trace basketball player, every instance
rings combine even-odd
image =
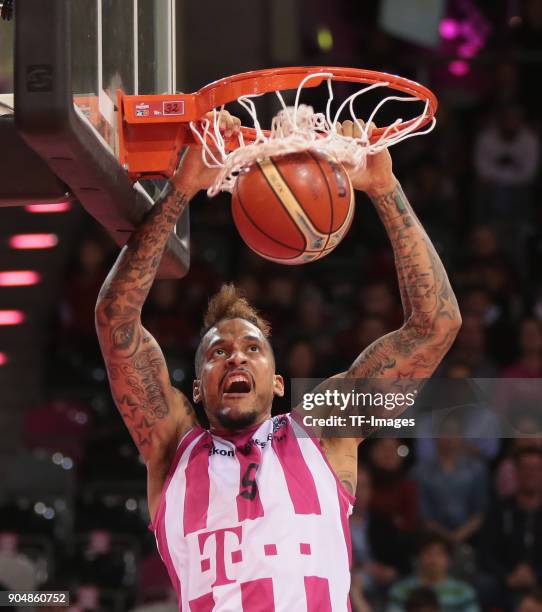
[[[211,426],[207,431],[198,425],[190,400],[171,385],[164,357],[157,343],[141,323],[141,311],[155,277],[168,236],[193,195],[212,184],[216,172],[202,164],[200,150],[189,147],[167,191],[127,242],[101,289],[96,308],[97,330],[116,404],[148,468],[148,503],[158,547],[178,596],[179,610],[193,612],[212,611],[344,611],[348,609],[350,543],[347,520],[352,508],[357,468],[357,439],[317,439],[298,435],[301,427],[288,415],[271,418],[272,398],[284,393],[284,380],[276,372],[268,325],[231,285],[225,287],[211,300],[195,361],[194,402],[202,404]],[[354,187],[368,193],[388,233],[394,251],[405,316],[404,326],[365,347],[348,371],[335,376],[345,378],[429,378],[450,347],[462,322],[456,300],[441,262],[393,174],[390,154],[384,151],[370,158],[366,169],[350,174]],[[236,135],[240,122],[225,112],[220,119],[225,136]],[[341,126],[344,135],[353,135],[357,128],[348,121]]]

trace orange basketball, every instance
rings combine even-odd
[[[354,192],[348,175],[343,166],[326,155],[313,150],[262,159],[239,173],[233,193],[232,212],[235,225],[246,244],[260,256],[280,264],[295,265],[311,262],[328,254],[341,242],[351,225],[354,209]]]

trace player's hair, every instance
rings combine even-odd
[[[230,319],[240,318],[248,321],[256,326],[262,333],[266,339],[270,339],[271,331],[270,323],[259,314],[256,310],[233,284],[224,284],[216,294],[210,299],[200,332],[200,342],[196,352],[195,361],[196,376],[199,378],[201,366],[202,354],[203,340],[208,331],[222,321]]]

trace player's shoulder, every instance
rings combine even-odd
[[[177,439],[182,438],[189,430],[198,425],[198,423],[194,407],[186,395],[180,390],[173,386],[172,387],[172,404],[171,408],[177,422],[177,426],[176,435]]]

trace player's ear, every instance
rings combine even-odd
[[[282,376],[280,375],[275,374],[274,376],[273,385],[273,391],[274,395],[281,397],[285,396],[284,395],[284,380]]]
[[[201,397],[201,382],[198,378],[193,381],[193,400],[196,404],[200,402],[202,398]]]

